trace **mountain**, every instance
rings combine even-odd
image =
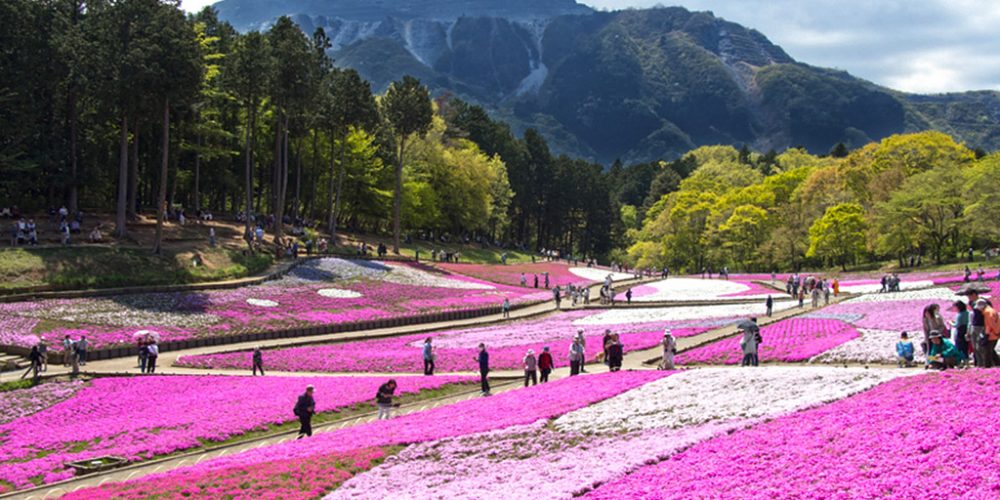
[[[1000,150],[1000,93],[978,92],[928,96],[908,94],[888,89],[841,72],[798,63],[761,33],[714,16],[711,12],[693,12],[677,7],[599,12],[569,0],[227,0],[215,4],[220,16],[241,30],[264,29],[280,15],[290,15],[308,34],[322,26],[333,41],[331,53],[338,65],[357,69],[379,91],[404,74],[413,74],[438,93],[448,92],[482,105],[520,131],[532,126],[544,134],[555,150],[608,163],[613,160],[638,161],[675,157],[701,144],[746,144],[760,151],[800,145],[815,153],[825,153],[840,141],[853,148],[895,133],[929,129],[943,130],[974,147]]]

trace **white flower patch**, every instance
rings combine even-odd
[[[839,288],[841,292],[857,294],[871,294],[878,293],[882,288],[881,284],[860,284],[858,285],[841,285]],[[922,289],[935,286],[932,280],[920,280],[918,281],[902,281],[900,284],[901,291]]]
[[[359,298],[363,296],[361,293],[351,290],[331,288],[327,288],[323,289],[319,289],[317,293],[322,296],[329,298],[340,299],[350,299]]]
[[[764,316],[766,312],[766,305],[762,301],[757,304],[725,304],[706,306],[686,306],[655,308],[628,308],[612,309],[573,321],[574,325],[584,326],[593,325],[610,325],[672,321],[686,321],[719,318],[754,317]],[[776,301],[772,310],[776,312],[796,307],[797,303],[791,301]]]
[[[279,303],[271,300],[263,299],[248,298],[246,301],[249,305],[260,307],[270,308],[277,307]]]
[[[607,432],[662,428],[675,428],[718,421],[772,417],[846,397],[897,377],[917,372],[912,370],[872,370],[860,368],[804,367],[762,367],[758,368],[714,368],[691,370],[663,378],[599,403],[564,415],[555,421],[557,429],[583,432]]]
[[[887,302],[892,301],[915,300],[922,300],[935,301],[940,300],[953,301],[959,298],[952,289],[944,287],[935,287],[916,290],[886,293],[877,293],[878,287],[875,291],[844,301],[845,304],[856,303]]]
[[[894,331],[863,329],[859,329],[860,337],[847,342],[810,359],[810,363],[835,364],[840,363],[895,364],[897,360],[895,346],[900,339],[900,332]],[[920,351],[919,338],[910,338],[915,347],[914,352],[916,363],[923,363],[925,359]]]
[[[724,280],[708,280],[685,278],[672,278],[643,285],[655,289],[654,293],[633,297],[633,302],[691,301],[708,300],[713,300],[725,295],[736,294],[749,290],[748,286],[740,283]]]
[[[607,276],[610,274],[613,281],[619,281],[631,279],[635,276],[624,273],[614,273],[604,269],[580,267],[574,267],[569,269],[569,272],[581,278],[594,282],[603,283]]]
[[[442,275],[438,275],[409,266],[403,265],[387,264],[390,269],[389,273],[385,276],[384,280],[392,283],[405,285],[470,290],[495,290],[494,286],[488,284],[452,278]]]

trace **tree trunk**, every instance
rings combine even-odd
[[[335,141],[331,133],[330,142],[330,173],[328,183],[326,208],[328,208],[327,217],[327,225],[328,231],[331,235],[331,244],[336,246],[335,223],[334,188],[334,180],[336,173],[336,162],[334,152]]]
[[[197,147],[195,148],[194,169],[193,205],[193,211],[198,212],[201,208],[200,177],[200,149],[202,145],[202,138],[200,134],[197,137]]]
[[[403,165],[406,139],[401,137],[399,147],[399,152],[397,160],[395,176],[395,193],[393,207],[393,253],[397,255],[400,254],[401,215],[402,189],[403,185],[402,181],[403,171]]]
[[[77,147],[78,126],[77,113],[77,98],[75,90],[71,84],[67,100],[68,153],[70,179],[68,207],[70,213],[75,213],[79,211],[79,191]]]
[[[170,124],[169,107],[169,99],[165,99],[163,110],[162,150],[160,176],[159,191],[157,199],[157,219],[155,237],[153,248],[153,253],[159,256],[162,252],[163,226],[166,214],[166,203],[168,172],[169,146],[169,128]]]
[[[343,182],[346,172],[346,135],[343,141],[342,139],[340,154],[340,163],[341,167],[338,175],[336,193],[335,204],[333,212],[333,222],[331,228],[331,238],[336,238],[337,222],[340,214],[340,210],[342,191]]]
[[[137,218],[137,211],[138,203],[137,203],[139,184],[139,170],[138,165],[139,143],[139,121],[135,120],[133,124],[131,151],[130,168],[128,186],[128,206],[127,213],[129,219],[134,220]]]
[[[118,183],[116,222],[115,234],[117,238],[122,239],[127,238],[126,218],[128,178],[128,123],[127,114],[123,114],[121,118],[120,133],[120,157]]]
[[[251,215],[253,208],[253,188],[252,147],[253,129],[255,128],[256,110],[256,104],[248,105],[249,110],[248,123],[246,131],[245,148],[244,154],[245,160],[245,185],[246,195],[245,218],[245,234],[249,233],[251,229]],[[248,242],[252,253],[254,247]]]
[[[277,192],[275,198],[275,224],[274,233],[276,239],[283,236],[283,221],[286,197],[288,176],[288,153],[289,147],[288,118],[285,114],[281,127],[279,136],[280,142],[279,149],[280,153],[279,158],[280,161],[276,163],[277,169],[277,180],[275,188]]]

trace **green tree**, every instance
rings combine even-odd
[[[907,240],[899,241],[895,236],[902,232],[909,235],[910,241],[919,247],[928,249],[936,262],[942,263],[946,254],[959,250],[963,242],[963,215],[966,205],[965,181],[962,168],[956,164],[946,164],[908,178],[897,190],[892,192],[889,200],[878,205],[876,210],[880,234],[878,240],[880,250],[897,254],[908,250],[904,245]]]
[[[864,253],[868,225],[864,215],[864,210],[858,203],[843,203],[829,208],[821,218],[817,219],[809,229],[809,248],[806,256],[827,259],[840,265],[846,272],[846,265],[855,260]]]
[[[337,225],[340,208],[343,182],[346,169],[345,165],[348,148],[346,139],[352,128],[369,130],[373,129],[378,117],[378,109],[369,84],[354,69],[342,69],[328,74],[324,82],[324,93],[326,97],[323,123],[329,132],[330,154],[330,168],[328,182],[328,196],[326,206],[328,210],[327,226],[332,238],[336,237]],[[340,167],[338,175],[333,148],[340,143]],[[333,186],[336,178],[336,187]]]
[[[393,252],[399,254],[401,229],[401,214],[403,190],[403,172],[406,149],[414,135],[421,136],[426,133],[431,124],[433,112],[428,90],[417,79],[410,76],[404,76],[402,80],[392,83],[382,101],[382,113],[392,132],[396,159],[395,172],[395,192],[393,204]]]

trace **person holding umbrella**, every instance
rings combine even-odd
[[[761,341],[759,332],[759,328],[756,322],[756,317],[749,320],[744,320],[736,326],[742,333],[742,337],[740,341],[740,345],[743,355],[741,366],[759,366],[758,347]]]

